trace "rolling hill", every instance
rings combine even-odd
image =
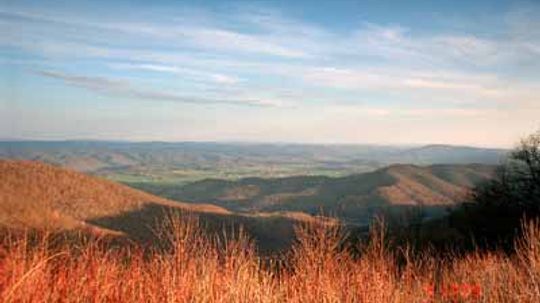
[[[322,212],[335,215],[350,222],[365,223],[373,214],[381,211],[419,206],[429,211],[439,211],[462,202],[466,197],[471,187],[491,178],[495,171],[495,166],[476,164],[469,165],[434,165],[430,166],[394,165],[371,172],[336,178],[321,176],[301,176],[282,178],[247,178],[235,181],[213,179],[196,182],[182,186],[171,184],[152,185],[148,184],[137,184],[133,185],[157,195],[192,203],[210,202],[232,211],[255,212],[278,211],[294,211],[315,214]]]
[[[128,212],[139,210],[152,205],[167,208],[181,209],[193,212],[202,213],[229,214],[228,211],[218,206],[201,204],[197,205],[171,201],[142,192],[119,184],[37,162],[25,161],[0,161],[0,223],[7,225],[25,225],[31,227],[42,227],[46,225],[53,227],[71,228],[87,226],[89,221],[106,216],[112,216]]]
[[[262,249],[274,249],[286,246],[292,238],[294,224],[311,220],[327,222],[324,218],[316,218],[305,214],[279,213],[236,214],[218,206],[207,204],[191,204],[168,200],[110,181],[38,162],[26,161],[12,161],[0,160],[0,227],[15,229],[31,228],[38,229],[51,229],[57,231],[83,231],[93,233],[121,236],[147,241],[153,237],[153,228],[167,212],[181,211],[196,214],[208,229],[218,230],[226,226],[244,225],[246,229],[261,245]]]
[[[34,161],[0,160],[0,225],[12,228],[32,227],[37,228],[44,227],[65,230],[79,230],[127,236],[142,240],[152,237],[152,226],[161,220],[165,212],[178,211],[195,213],[212,229],[241,224],[266,248],[283,247],[289,244],[293,234],[293,225],[299,222],[329,220],[318,217],[322,213],[337,217],[347,224],[366,226],[374,215],[381,212],[404,213],[411,209],[420,209],[427,218],[443,215],[448,208],[466,199],[469,188],[492,177],[496,167],[488,165],[434,165],[430,166],[394,165],[371,172],[343,177],[311,176],[297,176],[282,178],[246,178],[234,181],[229,180],[209,179],[181,186],[173,183],[160,184],[146,183],[133,184],[136,189],[101,178]]]
[[[0,141],[0,159],[11,159],[40,161],[91,174],[106,177],[117,181],[129,183],[137,182],[185,184],[210,178],[233,180],[250,177],[272,178],[305,175],[313,176],[318,175],[338,177],[373,171],[394,164],[404,163],[420,165],[445,164],[463,164],[476,163],[493,165],[499,163],[505,154],[506,150],[444,145],[431,145],[418,147],[362,145],[266,144],[194,142],[139,142],[73,141]]]

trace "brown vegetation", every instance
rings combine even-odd
[[[168,200],[106,180],[38,162],[0,160],[0,228],[21,229],[29,228],[53,230],[57,233],[67,231],[76,233],[80,231],[100,235],[126,236],[142,242],[155,241],[154,225],[162,220],[165,213],[178,212],[188,212],[199,215],[206,230],[221,230],[225,225],[228,229],[244,225],[248,234],[258,241],[259,247],[268,250],[276,250],[288,246],[294,235],[293,225],[297,222],[323,221],[334,222],[330,220],[305,214],[288,212],[259,213],[249,214],[232,213],[218,206],[207,204],[191,204]]]
[[[202,233],[197,218],[172,217],[164,225],[160,237],[169,249],[144,253],[142,247],[111,249],[97,239],[81,245],[53,244],[54,240],[46,235],[36,239],[29,236],[5,239],[0,259],[0,300],[4,302],[538,302],[540,298],[540,225],[532,223],[526,225],[524,238],[517,242],[517,254],[511,257],[498,253],[472,253],[464,257],[434,258],[427,253],[413,254],[409,249],[391,251],[386,244],[383,228],[373,230],[369,244],[362,247],[360,257],[343,243],[343,234],[337,225],[308,224],[297,229],[298,241],[282,259],[264,259],[259,256],[253,244],[242,231],[227,235],[227,241]]]
[[[38,162],[26,161],[14,161],[0,160],[0,225],[12,227],[49,227],[67,229],[83,227],[87,227],[89,221],[106,216],[113,216],[142,209],[151,205],[201,212],[224,214],[229,213],[224,209],[213,205],[203,204],[195,205],[176,202],[164,199],[109,181],[89,176]]]
[[[249,178],[233,181],[209,179],[181,186],[174,184],[148,185],[142,184],[136,185],[143,190],[174,199],[196,203],[213,203],[232,211],[294,211],[315,214],[322,210],[326,213],[331,213],[340,218],[350,221],[368,221],[373,214],[389,208],[414,207],[446,208],[459,205],[470,194],[471,188],[494,177],[496,166],[475,164],[459,165],[440,165],[422,166],[399,164],[380,169],[372,172],[333,178],[322,176],[300,176],[281,178]]]
[[[456,174],[461,173],[463,176],[457,180],[455,179],[451,182],[440,177],[433,173],[433,168],[442,166],[420,167],[408,165],[400,165],[398,166],[392,166],[386,169],[387,173],[395,178],[395,183],[389,186],[380,187],[378,190],[379,194],[389,203],[396,205],[402,204],[413,205],[454,205],[464,200],[470,190],[467,183],[470,182],[465,173],[482,176],[482,171],[478,172],[474,171],[474,167],[464,166],[456,167],[453,172]],[[489,174],[486,173],[485,180],[489,179]]]
[[[340,225],[302,214],[282,213],[240,216],[224,212],[194,212],[186,205],[162,199],[105,181],[37,163],[1,161],[0,167],[1,216],[3,225],[20,227],[69,227],[66,222],[73,224],[75,231],[92,221],[96,227],[119,227],[113,231],[139,231],[136,223],[155,214],[154,207],[159,206],[159,210],[188,210],[191,214],[179,217],[177,212],[162,220],[160,228],[153,230],[159,245],[149,246],[140,242],[112,245],[105,236],[68,238],[28,231],[21,234],[3,231],[0,243],[0,301],[5,302],[396,302],[538,302],[540,298],[540,225],[536,223],[525,224],[521,238],[516,241],[514,255],[508,255],[500,251],[485,252],[475,251],[465,254],[447,253],[443,255],[391,245],[380,225],[372,230],[370,239],[358,245],[346,240],[346,234]],[[296,228],[295,244],[288,250],[275,255],[261,254],[250,235],[263,235],[262,239],[270,243],[277,238],[263,238],[270,234],[276,237],[289,232],[273,221],[286,219],[289,225],[293,222],[305,222]],[[209,222],[219,222],[209,215],[232,218],[247,229],[206,229]]]

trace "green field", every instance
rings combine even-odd
[[[285,165],[280,167],[251,166],[245,167],[238,167],[225,169],[205,169],[173,168],[169,169],[165,168],[161,169],[137,170],[131,170],[127,169],[119,172],[103,172],[96,174],[102,177],[115,181],[128,184],[133,183],[175,184],[180,185],[184,185],[193,182],[209,179],[236,180],[252,177],[269,178],[280,178],[294,176],[317,176],[342,177],[347,175],[372,171],[376,167],[356,167],[344,169],[337,169],[318,167],[313,167],[298,165]]]

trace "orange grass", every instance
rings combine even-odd
[[[386,244],[384,230],[380,228],[372,232],[369,244],[361,248],[361,258],[343,241],[344,236],[339,226],[310,224],[296,228],[298,240],[282,260],[259,257],[254,245],[241,230],[224,236],[202,234],[197,218],[189,217],[171,217],[160,230],[163,247],[159,249],[145,250],[140,246],[113,248],[98,240],[75,244],[51,243],[52,237],[42,235],[37,242],[27,236],[5,240],[0,255],[0,302],[7,302],[540,302],[540,226],[535,223],[524,224],[524,237],[516,243],[517,253],[511,257],[498,253],[472,253],[463,257],[438,259],[427,254],[415,254],[406,249],[391,251]]]

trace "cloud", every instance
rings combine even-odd
[[[77,32],[69,33],[75,28],[88,34],[86,39],[105,42],[101,36],[113,35],[117,37],[121,37],[120,41],[124,40],[129,37],[145,37],[151,43],[160,40],[166,41],[171,45],[182,47],[193,47],[210,51],[221,51],[239,53],[248,53],[290,58],[300,58],[308,56],[302,49],[298,49],[280,38],[271,34],[253,34],[236,31],[216,26],[187,23],[180,17],[174,24],[166,24],[158,22],[149,23],[133,22],[126,21],[104,22],[50,15],[42,13],[13,11],[0,10],[0,18],[9,20],[11,24],[21,24],[17,31],[33,33],[44,31],[43,25],[51,29],[55,29],[54,35],[72,39]]]
[[[207,81],[225,85],[235,85],[243,80],[235,76],[216,73],[209,71],[205,71],[175,66],[174,65],[138,63],[116,63],[108,65],[114,69],[129,70],[137,70],[180,75],[200,81]]]
[[[239,78],[234,77],[221,74],[214,74],[210,77],[217,83],[222,84],[226,84],[230,85],[235,84],[241,81]]]
[[[501,111],[498,109],[459,108],[451,108],[447,107],[439,108],[403,108],[381,107],[377,107],[362,105],[332,105],[324,108],[325,114],[353,117],[367,117],[385,119],[408,118],[418,118],[422,119],[439,118],[473,118],[492,115]]]
[[[440,44],[442,48],[447,49],[449,54],[457,56],[474,56],[472,57],[481,56],[490,56],[498,52],[498,48],[495,42],[489,40],[483,39],[470,35],[463,35],[459,36],[446,36],[436,37],[433,42]]]
[[[70,75],[53,71],[37,71],[38,74],[46,77],[58,79],[62,80],[68,84],[86,88],[91,90],[102,91],[116,91],[129,90],[130,86],[128,82],[119,80],[115,80],[101,77],[93,77],[77,75]]]
[[[180,95],[170,92],[145,89],[136,87],[127,81],[123,80],[111,79],[103,77],[93,77],[69,74],[53,71],[39,71],[36,73],[42,76],[61,80],[70,85],[81,87],[96,92],[145,100],[168,101],[186,103],[190,103],[202,105],[209,104],[223,104],[272,107],[280,106],[280,102],[274,102],[266,100],[251,99],[245,98],[234,99],[222,98],[207,98],[196,96],[186,96]]]
[[[315,68],[303,75],[306,81],[337,88],[352,90],[369,90],[373,91],[388,90],[415,92],[423,91],[436,92],[452,92],[460,94],[468,94],[476,96],[493,96],[498,94],[500,90],[500,82],[495,75],[486,74],[484,75],[470,75],[445,72],[425,71],[420,72],[407,70],[396,68],[391,69],[385,68],[357,69]]]
[[[39,39],[38,33],[47,33],[46,37],[67,39],[71,42],[85,40],[95,48],[97,43],[110,46],[145,41],[149,47],[161,48],[187,48],[203,50],[207,53],[236,54],[250,54],[288,59],[325,59],[338,60],[342,54],[360,59],[367,55],[388,60],[404,59],[416,65],[420,61],[442,64],[451,60],[456,64],[484,63],[497,64],[499,60],[512,60],[525,51],[537,53],[540,37],[529,30],[539,24],[534,19],[540,9],[534,6],[510,12],[505,29],[495,28],[490,35],[481,35],[474,33],[449,34],[442,31],[428,34],[397,24],[383,25],[365,22],[359,27],[344,31],[337,31],[301,20],[290,18],[275,10],[247,6],[249,8],[235,8],[234,14],[228,11],[217,12],[205,11],[206,18],[195,18],[189,15],[193,10],[185,9],[175,13],[173,18],[168,14],[146,18],[142,21],[128,17],[109,20],[88,15],[63,13],[52,10],[28,11],[12,9],[0,11],[0,18],[8,21],[20,36],[30,35]]]
[[[227,30],[211,28],[190,28],[182,30],[181,34],[188,39],[195,45],[199,47],[211,50],[218,50],[236,52],[256,53],[277,56],[296,58],[300,58],[308,56],[305,52],[270,41],[264,37],[240,33]]]
[[[384,121],[397,118],[418,119],[425,117],[439,117],[453,121],[486,117],[496,121],[504,113],[522,118],[525,110],[538,114],[540,79],[540,39],[537,7],[531,7],[493,17],[492,27],[482,26],[457,30],[451,27],[418,28],[413,24],[377,24],[359,19],[358,26],[336,27],[299,18],[293,18],[278,10],[262,8],[258,4],[246,8],[243,4],[222,10],[198,9],[195,15],[191,9],[144,12],[144,19],[128,8],[120,14],[114,12],[101,16],[91,12],[43,7],[39,10],[11,9],[0,11],[0,49],[15,53],[23,59],[32,58],[31,67],[45,77],[52,78],[99,93],[127,98],[201,104],[231,104],[270,107],[292,108],[288,124],[305,109],[311,111],[304,119],[315,119],[320,112],[328,115],[328,124],[341,124],[341,116],[352,115],[347,125],[352,127],[362,118]],[[269,116],[256,116],[261,121],[275,120],[284,125],[274,114],[279,111],[264,109]],[[51,70],[90,71],[88,75],[60,73]],[[139,85],[125,79],[151,79]],[[161,83],[171,89],[165,92],[151,83]]]
[[[111,67],[119,69],[130,70],[138,70],[158,72],[171,73],[180,73],[184,70],[175,66],[162,65],[158,64],[137,64],[123,63],[119,63],[117,64],[110,64]]]
[[[362,26],[345,31],[336,31],[284,16],[278,12],[249,8],[234,14],[207,12],[208,18],[200,20],[181,14],[174,20],[163,17],[134,22],[127,19],[104,21],[81,16],[40,12],[3,11],[0,18],[8,21],[16,31],[11,30],[0,38],[0,43],[20,46],[26,49],[60,56],[80,58],[93,57],[130,61],[148,65],[146,71],[157,64],[190,66],[202,65],[226,68],[230,66],[256,66],[248,72],[270,73],[274,64],[298,64],[308,68],[323,64],[334,69],[358,65],[384,65],[391,68],[398,66],[412,70],[425,69],[470,70],[476,66],[497,68],[501,64],[510,65],[524,61],[537,64],[540,37],[525,32],[524,27],[532,22],[529,14],[521,13],[510,22],[508,33],[500,29],[494,30],[495,34],[489,36],[472,33],[450,34],[439,32],[427,34],[399,25],[381,25],[365,22]],[[262,70],[258,66],[270,68]]]

